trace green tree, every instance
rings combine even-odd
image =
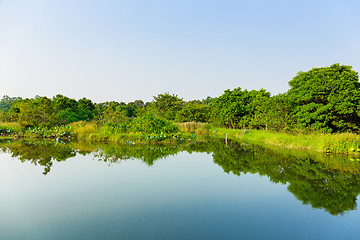
[[[295,107],[293,113],[299,125],[308,129],[317,130],[327,132],[359,131],[360,123],[359,112],[360,96],[360,87],[358,73],[352,70],[351,66],[335,64],[329,67],[314,68],[306,72],[299,72],[289,83],[291,88],[287,93],[290,100],[294,103]]]
[[[270,97],[270,93],[263,89],[256,91],[258,90],[246,91],[248,90],[243,90],[239,87],[232,90],[226,90],[223,95],[215,99],[212,103],[213,110],[212,117],[212,121],[216,124],[227,127],[234,128],[257,128],[262,124],[256,118],[256,114],[261,105],[266,99]]]
[[[4,95],[0,101],[0,110],[2,110],[6,111],[10,110],[10,104],[15,101],[21,99],[21,97],[9,97],[8,95]]]
[[[4,95],[0,101],[0,121],[7,122],[13,121],[17,119],[14,119],[14,113],[10,111],[10,107],[12,103],[16,101],[22,99],[19,97],[10,97],[6,95]]]
[[[53,108],[57,111],[66,110],[64,109],[69,109],[75,111],[78,107],[78,102],[74,99],[69,98],[60,94],[59,94],[54,97],[53,98]]]
[[[52,103],[55,114],[54,119],[57,120],[53,123],[59,125],[67,124],[73,122],[86,120],[90,120],[94,118],[94,113],[96,109],[94,105],[90,99],[83,98],[78,101],[74,99],[59,94],[53,97]]]
[[[257,111],[256,115],[256,119],[260,125],[264,125],[266,130],[279,131],[291,131],[294,129],[295,121],[292,114],[293,109],[293,105],[292,103],[285,94],[278,94],[280,95],[273,96],[267,99],[266,101],[262,102]]]
[[[182,109],[184,103],[183,100],[176,95],[172,95],[168,93],[163,93],[165,94],[159,94],[158,96],[154,96],[153,104],[152,105],[154,112],[157,116],[162,117],[169,120],[174,120],[178,111]]]
[[[145,107],[145,103],[141,100],[136,100],[133,102],[129,102],[128,105],[134,106],[136,108],[140,108]]]
[[[95,108],[95,106],[93,102],[89,99],[86,99],[85,97],[83,98],[78,100],[78,114],[80,119],[83,120],[90,120],[94,118]]]
[[[209,96],[208,97],[202,100],[201,99],[201,103],[206,104],[211,106],[215,98],[213,98]]]
[[[196,100],[188,102],[187,102],[183,108],[179,111],[177,112],[175,120],[179,122],[208,122],[209,118],[211,114],[211,108],[209,105],[201,103],[200,101]]]
[[[119,103],[115,101],[110,101],[112,102],[107,102],[100,104],[101,112],[101,117],[103,122],[110,122],[115,123],[124,122],[130,116],[132,112],[130,111],[129,110],[128,106],[124,103],[123,102]]]
[[[95,110],[95,106],[93,102],[89,99],[86,99],[85,97],[83,98],[78,100],[78,105],[79,109],[85,110],[86,111],[93,112]]]
[[[41,127],[48,126],[52,126],[53,116],[53,111],[51,103],[51,100],[46,97],[37,96],[34,98],[21,99],[12,103],[11,106],[10,112],[15,119],[24,127],[41,126]]]

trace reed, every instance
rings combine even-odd
[[[209,124],[200,122],[185,122],[181,123],[175,123],[176,125],[180,130],[180,131],[185,132],[196,133],[201,134],[208,133],[211,128]]]
[[[70,124],[69,125],[73,131],[74,137],[79,138],[77,139],[89,140],[91,139],[93,134],[94,134],[98,131],[98,127],[96,123],[94,122],[78,121],[80,122],[74,122]]]

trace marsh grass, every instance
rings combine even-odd
[[[13,122],[0,122],[0,135],[2,136],[15,135],[20,133],[24,131],[24,129],[19,123]]]
[[[200,122],[185,122],[183,123],[175,123],[176,125],[180,130],[180,131],[185,132],[195,133],[202,134],[208,133],[211,128],[211,127],[209,124]]]
[[[98,130],[98,125],[94,122],[78,121],[80,122],[74,122],[70,124],[69,125],[73,131],[74,137],[79,138],[77,139],[89,140],[91,139],[93,134],[95,134]]]
[[[283,148],[294,149],[306,149],[319,152],[347,154],[360,154],[360,136],[353,133],[345,133],[327,134],[321,133],[299,134],[292,134],[275,132],[256,130],[248,130],[218,129],[217,135],[224,137],[227,133],[229,138],[242,139],[240,140],[249,141],[278,146]]]

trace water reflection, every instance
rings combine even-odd
[[[76,150],[72,149],[71,145],[65,144],[57,144],[51,141],[35,141],[31,142],[15,141],[3,141],[0,145],[1,151],[11,153],[12,157],[19,159],[22,162],[29,161],[36,165],[44,166],[44,170],[43,174],[45,175],[49,173],[53,164],[53,161],[64,161],[67,159],[76,155]]]
[[[78,142],[64,144],[50,141],[44,142],[4,141],[0,143],[0,151],[11,153],[12,157],[18,159],[22,162],[28,161],[36,165],[44,166],[44,175],[49,173],[54,161],[60,162],[79,154],[85,155],[94,154],[94,159],[112,164],[120,163],[125,160],[136,159],[140,160],[151,166],[158,160],[183,151],[190,152],[212,153],[214,163],[220,166],[225,172],[240,176],[245,173],[255,173],[268,176],[272,182],[286,184],[288,185],[288,190],[299,200],[305,204],[309,204],[314,208],[321,208],[333,215],[338,215],[356,209],[356,199],[360,191],[360,164],[358,159],[342,155],[338,156],[299,151],[291,151],[274,148],[264,147],[231,141],[225,144],[222,140],[212,138],[194,143],[185,143],[177,145],[129,145],[89,144]]]

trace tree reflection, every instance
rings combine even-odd
[[[30,142],[15,141],[9,142],[0,143],[0,148],[3,152],[7,152],[11,153],[12,157],[18,159],[22,162],[30,161],[32,163],[36,165],[44,166],[43,174],[47,175],[50,171],[54,161],[60,162],[65,160],[76,155],[76,153],[69,145],[63,144],[58,144],[50,141],[48,142],[42,142],[38,141]]]
[[[73,143],[65,144],[53,142],[24,142],[18,141],[0,143],[0,149],[4,152],[9,152],[15,158],[23,162],[28,161],[37,165],[43,166],[45,175],[49,173],[54,161],[63,161],[78,154],[86,155],[91,153],[95,159],[111,164],[119,163],[124,160],[137,159],[151,166],[158,160],[183,151],[190,152],[201,152],[212,153],[214,163],[222,167],[225,172],[234,174],[239,176],[247,173],[258,174],[269,177],[272,182],[286,184],[288,185],[288,190],[299,200],[305,204],[309,204],[314,208],[322,208],[334,216],[356,208],[356,199],[360,191],[360,161],[342,155],[338,156],[299,151],[291,151],[275,148],[263,147],[229,140],[227,146],[222,139],[210,138],[195,143],[185,142],[175,145],[163,145],[159,144],[143,145],[130,145],[126,144],[114,145],[105,144]]]
[[[344,156],[331,157],[321,154],[316,155],[309,153],[269,149],[241,144],[233,142],[227,148],[222,145],[213,153],[214,162],[223,168],[225,172],[231,172],[237,175],[244,173],[257,173],[268,176],[272,182],[279,183],[288,184],[288,190],[295,195],[297,199],[301,201],[305,204],[309,204],[314,208],[323,208],[334,216],[356,208],[356,200],[357,196],[360,192],[360,182],[359,163],[350,161],[348,157]],[[325,165],[324,161],[327,161]]]

